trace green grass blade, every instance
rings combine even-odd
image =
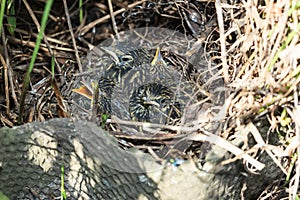
[[[62,200],[66,200],[67,198],[66,192],[64,186],[64,166],[62,166],[61,169],[61,198]]]
[[[79,18],[80,24],[82,22],[83,18],[83,13],[82,4],[82,0],[79,0]]]
[[[0,38],[2,34],[1,33],[2,33],[3,21],[5,9],[5,6],[6,0],[1,0],[0,16],[0,36]]]
[[[48,18],[53,2],[53,0],[48,0],[45,6],[45,9],[42,17],[41,26],[40,30],[38,34],[35,47],[33,52],[31,61],[25,77],[25,80],[22,89],[20,104],[19,114],[18,119],[18,123],[22,123],[22,116],[24,111],[24,107],[25,99],[29,84],[30,80],[30,76],[33,69],[34,65],[43,36],[44,32],[47,22]]]
[[[14,0],[10,0],[9,2],[8,0],[7,11],[7,15],[8,13],[7,20],[8,23],[10,25],[7,27],[9,32],[13,37],[14,35],[14,34],[16,27],[16,21],[15,12],[15,8],[14,4],[15,6]]]

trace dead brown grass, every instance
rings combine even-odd
[[[244,3],[233,5],[216,3],[217,8],[218,20],[220,31],[221,61],[224,77],[230,87],[233,91],[228,99],[228,115],[234,122],[227,127],[236,126],[240,128],[244,127],[252,134],[256,142],[255,148],[266,151],[273,160],[282,170],[282,172],[288,176],[290,199],[294,199],[299,198],[298,188],[299,188],[299,151],[299,93],[299,30],[300,26],[299,19],[299,2],[293,1],[249,1]],[[281,144],[276,146],[268,145],[269,141],[264,140],[266,134],[271,134],[275,132],[282,136]],[[270,126],[267,133],[257,129],[253,122],[257,120],[262,120],[264,116],[267,117]],[[229,44],[225,41],[232,33],[237,33],[236,40],[233,44]],[[297,162],[288,164],[282,162],[284,156],[291,158],[297,158]],[[222,30],[222,25],[226,19],[231,21],[231,26],[227,29]],[[224,131],[224,133],[230,133],[230,131]]]

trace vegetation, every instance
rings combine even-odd
[[[300,120],[299,91],[300,73],[299,58],[300,0],[282,1],[221,1],[170,1],[159,0],[123,1],[70,1],[47,1],[33,0],[29,2],[23,0],[18,3],[12,0],[2,1],[0,12],[0,29],[2,42],[0,46],[0,126],[13,127],[22,122],[43,121],[56,117],[70,117],[68,96],[72,83],[72,78],[81,68],[81,59],[89,50],[89,44],[95,45],[108,38],[125,30],[148,26],[164,27],[177,30],[191,37],[203,47],[208,58],[217,65],[218,73],[224,80],[224,87],[228,93],[224,106],[225,117],[222,121],[223,126],[219,137],[230,142],[241,130],[246,130],[243,146],[239,148],[259,161],[259,152],[266,152],[281,170],[283,176],[261,190],[260,200],[269,197],[275,198],[288,189],[286,198],[299,199],[300,155],[299,141],[300,135]],[[232,161],[244,157],[233,150],[234,157]],[[193,155],[197,154],[197,145],[194,144]],[[107,116],[103,116],[103,122],[107,121]],[[262,123],[264,128],[259,128]]]

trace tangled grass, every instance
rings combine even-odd
[[[247,128],[254,138],[256,143],[252,149],[261,150],[266,151],[286,176],[286,180],[289,185],[288,189],[290,199],[299,199],[299,177],[300,173],[299,158],[299,118],[300,110],[298,98],[299,98],[299,74],[300,70],[299,61],[299,30],[300,26],[299,19],[299,1],[250,1],[230,5],[216,1],[216,6],[220,36],[220,57],[223,74],[226,81],[232,92],[227,100],[228,106],[227,114],[232,123],[228,122],[228,128],[237,127],[236,129]],[[259,130],[253,123],[258,121],[262,123],[267,120],[269,124],[269,128],[267,132]],[[276,145],[270,144],[270,137],[279,137],[280,142]],[[227,40],[234,35],[237,39],[233,42],[228,44]],[[230,25],[227,29],[224,25],[226,21],[230,21]],[[228,134],[231,131],[227,130],[222,133]],[[250,147],[247,151],[251,151]]]

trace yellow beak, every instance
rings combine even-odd
[[[153,66],[160,63],[164,65],[166,65],[165,61],[164,61],[162,56],[160,52],[160,48],[158,47],[155,54],[154,58],[151,63],[152,67]]]

